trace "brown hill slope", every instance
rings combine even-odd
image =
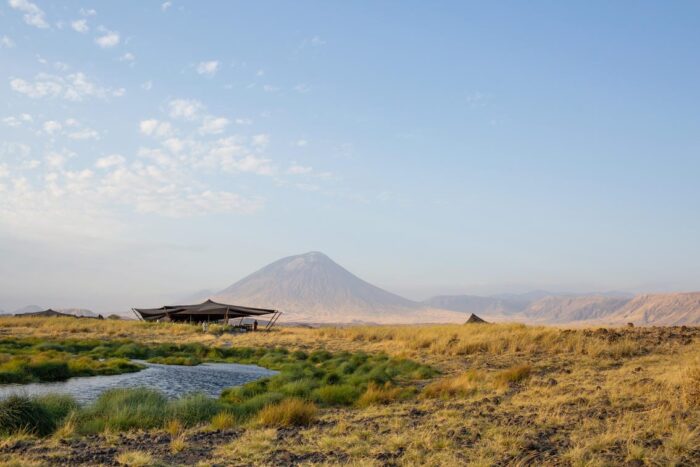
[[[524,312],[524,315],[528,321],[535,322],[558,324],[569,323],[579,321],[586,321],[603,319],[619,310],[629,302],[629,298],[612,297],[597,295],[586,295],[582,296],[553,296],[545,297],[530,304]]]
[[[690,293],[648,294],[636,296],[623,307],[601,321],[612,324],[623,324],[629,322],[639,325],[667,325],[700,324],[700,291]]]

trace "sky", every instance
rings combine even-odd
[[[700,290],[700,4],[694,1],[478,2],[361,1],[353,2],[192,2],[178,1],[109,2],[0,0],[0,307],[9,310],[29,304],[111,311],[168,303],[201,289],[221,289],[277,258],[319,250],[367,281],[416,300],[443,293],[487,294],[538,289],[575,292],[617,290],[636,292]]]

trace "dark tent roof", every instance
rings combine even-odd
[[[16,314],[15,316],[26,317],[71,317],[75,318],[77,316],[70,314],[64,313],[51,309],[47,309],[47,310],[25,313]]]
[[[134,311],[140,315],[144,320],[151,320],[166,319],[180,321],[196,321],[219,320],[229,318],[252,317],[277,313],[276,310],[269,309],[255,308],[215,302],[211,300],[207,300],[201,304],[191,305],[174,305],[157,308],[148,309],[134,308]]]
[[[472,313],[466,322],[467,324],[472,323],[486,323],[488,322],[479,317],[475,314]]]

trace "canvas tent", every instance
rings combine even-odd
[[[94,316],[89,316],[77,315],[54,310],[50,308],[42,311],[15,314],[15,316],[24,317],[61,317],[84,318],[99,319],[103,319],[102,315]]]
[[[71,317],[75,318],[77,316],[70,314],[64,313],[51,309],[46,310],[26,313],[15,314],[15,316],[24,317]]]
[[[248,307],[215,302],[210,299],[200,304],[190,305],[175,305],[149,309],[143,308],[134,308],[132,309],[137,315],[141,319],[148,321],[204,322],[221,321],[226,321],[237,318],[253,318],[265,316],[268,320],[268,327],[272,325],[276,321],[280,314],[277,310]]]

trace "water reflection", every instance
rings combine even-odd
[[[159,390],[169,397],[174,398],[190,392],[199,391],[216,398],[224,388],[241,385],[254,380],[276,374],[276,372],[252,365],[246,365],[222,363],[207,363],[196,366],[165,365],[140,362],[148,367],[139,372],[116,375],[72,378],[64,382],[36,383],[21,385],[0,385],[0,399],[12,394],[40,395],[50,393],[69,394],[82,403],[94,401],[103,391],[114,388],[137,387],[143,386]]]

